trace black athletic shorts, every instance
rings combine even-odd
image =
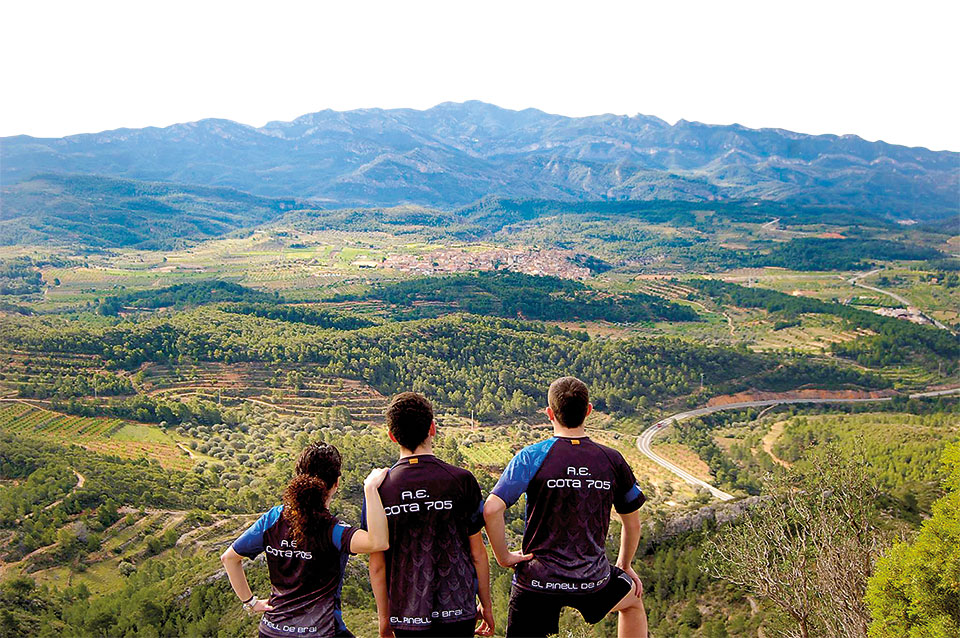
[[[394,633],[397,638],[407,637],[454,638],[469,638],[474,636],[476,625],[476,619],[469,619],[471,620],[443,623],[434,623],[428,628],[424,630],[408,630],[394,629]]]
[[[625,596],[633,590],[633,581],[624,571],[615,566],[611,566],[610,580],[601,589],[587,594],[549,593],[525,590],[514,586],[511,594],[506,634],[507,638],[542,638],[559,632],[559,619],[563,607],[572,607],[578,610],[586,622],[593,624],[600,622]]]

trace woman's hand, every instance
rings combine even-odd
[[[385,479],[390,468],[376,468],[370,472],[364,481],[364,489],[378,489]]]
[[[387,475],[388,468],[378,468],[371,471],[364,481],[365,509],[367,524],[367,531],[360,530],[353,534],[349,548],[351,553],[370,553],[386,551],[389,547],[389,535],[387,519],[378,489]]]
[[[273,606],[269,605],[267,600],[257,599],[255,603],[250,607],[250,613],[262,613],[273,610]]]
[[[498,563],[501,567],[508,568],[512,568],[521,563],[533,559],[533,554],[524,554],[521,552],[508,552],[502,561],[498,556]]]

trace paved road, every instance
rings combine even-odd
[[[877,269],[857,275],[848,280],[850,284],[888,296],[907,307],[918,308],[904,297],[898,294],[873,286],[868,285],[860,282],[860,280],[867,277],[881,272],[881,269]],[[921,311],[921,314],[932,322],[938,328],[944,330],[950,330],[946,325]]]
[[[731,500],[735,497],[694,476],[689,472],[665,459],[654,452],[651,447],[653,440],[667,425],[677,423],[681,421],[725,410],[732,410],[756,407],[765,407],[783,404],[865,403],[891,401],[893,397],[844,399],[837,398],[831,399],[802,398],[794,399],[778,399],[733,403],[699,408],[675,414],[660,420],[637,437],[637,446],[639,451],[653,461],[689,483],[706,489],[716,498],[723,501]],[[908,398],[934,397],[960,393],[960,387],[912,394]]]

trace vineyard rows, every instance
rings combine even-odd
[[[661,280],[642,280],[637,282],[639,286],[637,290],[639,292],[667,298],[673,300],[685,298],[695,291],[691,288]]]
[[[164,467],[184,470],[189,469],[193,464],[185,452],[173,445],[163,443],[132,441],[120,441],[108,438],[126,424],[123,420],[112,418],[103,418],[66,415],[37,408],[23,403],[5,401],[0,407],[0,430],[19,434],[40,436],[67,444],[74,443],[96,452],[125,458],[138,458],[144,456],[159,461]]]
[[[0,429],[23,434],[39,434],[61,438],[68,443],[72,437],[107,437],[125,424],[122,420],[109,418],[96,418],[68,415],[43,410],[20,403],[10,403],[0,406]]]

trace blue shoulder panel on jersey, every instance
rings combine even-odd
[[[267,530],[277,523],[282,513],[283,507],[281,504],[271,509],[263,515],[234,542],[232,546],[234,550],[238,554],[249,558],[253,558],[260,554],[264,549],[264,536]]]
[[[528,446],[522,450],[511,460],[492,492],[504,501],[508,507],[514,504],[526,490],[530,482],[541,466],[557,439],[551,438],[544,441]]]
[[[635,483],[625,496],[624,501],[631,502],[638,498],[642,498],[643,494],[638,485]]]
[[[342,551],[342,540],[344,532],[348,526],[342,522],[338,521],[333,527],[332,532],[332,541],[336,549]]]

